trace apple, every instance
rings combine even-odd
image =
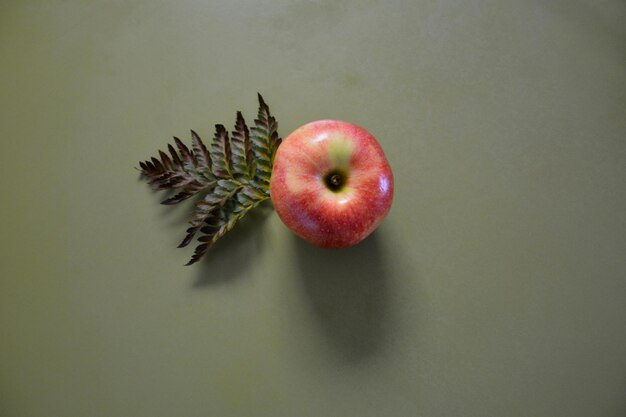
[[[270,195],[277,213],[286,226],[299,236],[315,246],[327,248],[342,248],[354,245],[361,241],[379,226],[389,211],[393,198],[394,184],[392,171],[381,147],[373,135],[363,128],[349,122],[333,120],[319,120],[307,124],[297,129],[287,137],[277,149],[270,182]]]

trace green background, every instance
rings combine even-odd
[[[5,1],[0,2],[0,249],[0,416],[5,417],[50,416],[268,416],[328,417],[363,416],[626,416],[626,4],[622,1],[294,1]],[[215,122],[233,126],[237,109],[251,120],[256,113],[256,91],[263,93],[277,119],[283,137],[300,125],[321,118],[345,119],[366,127],[378,138],[396,174],[396,195],[391,212],[379,230],[362,244],[343,251],[318,250],[296,239],[270,209],[250,216],[199,265],[184,268],[193,248],[177,249],[191,206],[166,208],[132,168],[177,136],[189,141],[190,127],[209,141]]]

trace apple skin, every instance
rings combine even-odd
[[[373,136],[364,128],[345,121],[329,120],[319,120],[307,124],[297,129],[284,140],[276,151],[270,184],[271,199],[282,222],[297,235],[315,246],[326,248],[342,248],[354,245],[361,241],[379,226],[387,214],[391,206],[394,190],[393,174],[381,147]],[[339,189],[332,190],[333,184],[329,183],[329,174],[340,173],[342,184]]]

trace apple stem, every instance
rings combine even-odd
[[[331,176],[329,180],[332,185],[337,187],[340,185],[341,185],[342,180],[341,175],[337,174],[335,174]]]

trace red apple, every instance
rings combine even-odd
[[[322,120],[309,123],[297,129],[287,137],[279,147],[275,156],[270,185],[270,193],[275,208],[280,218],[294,233],[316,246],[328,248],[341,248],[351,246],[361,241],[377,228],[389,211],[393,196],[394,185],[392,171],[378,142],[367,130],[351,123],[333,120]]]

